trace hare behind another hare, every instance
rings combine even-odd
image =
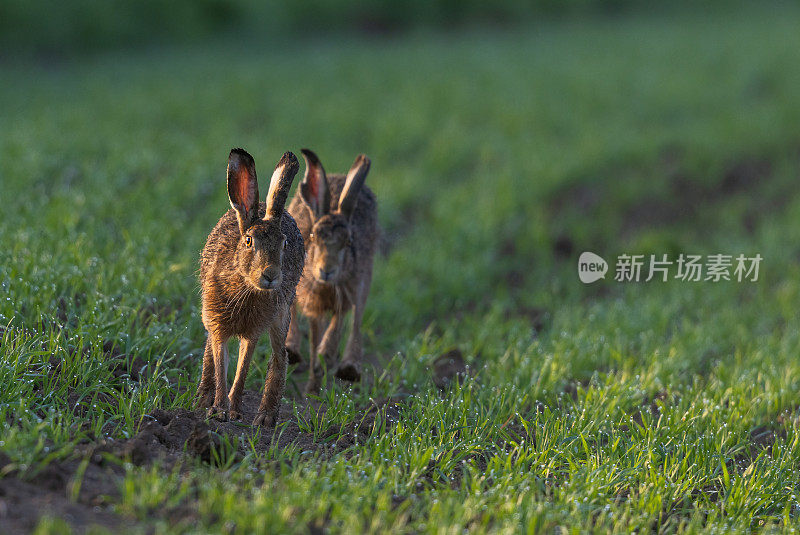
[[[203,361],[202,377],[196,395],[196,406],[210,409],[208,414],[225,420],[229,416],[238,419],[241,415],[241,400],[246,374],[258,340],[266,329],[269,333],[272,353],[262,399],[254,425],[274,425],[285,386],[287,365],[286,351],[284,346],[296,289],[304,264],[303,239],[293,218],[283,208],[299,166],[296,157],[290,151],[284,154],[274,171],[265,203],[259,203],[258,187],[254,159],[243,149],[234,149],[230,152],[227,174],[228,195],[232,207],[219,221],[210,234],[201,255],[200,280],[202,287],[202,319],[208,334]],[[238,365],[232,389],[227,393],[228,340],[234,336],[240,339]]]
[[[321,354],[328,364],[332,364],[337,356],[345,314],[352,308],[352,328],[343,357],[335,372],[337,377],[351,381],[359,380],[362,355],[361,322],[371,283],[373,263],[378,237],[377,203],[374,193],[364,184],[371,162],[364,154],[358,156],[347,175],[334,174],[327,176],[317,156],[310,150],[303,148],[302,152],[307,166],[304,178],[289,207],[289,211],[296,219],[304,240],[308,260],[297,290],[298,302],[310,325],[310,370],[307,391],[314,392],[319,389],[320,371],[317,365],[317,356]],[[292,319],[287,342],[287,348],[293,360],[299,360],[300,332],[292,305]],[[327,314],[331,314],[330,324],[324,325]]]

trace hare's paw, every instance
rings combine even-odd
[[[335,375],[337,378],[351,382],[358,382],[361,378],[360,366],[357,362],[350,360],[344,360],[336,367]]]
[[[193,405],[195,410],[202,409],[206,409],[212,407],[214,402],[214,390],[201,390],[199,389],[195,396]]]
[[[321,376],[317,375],[310,371],[308,380],[305,387],[305,395],[315,395],[319,393],[321,384]]]
[[[237,421],[241,420],[243,415],[241,409],[241,403],[240,402],[236,403],[231,403],[230,408],[228,415],[230,420]]]
[[[292,374],[297,374],[306,372],[309,368],[308,363],[304,361],[302,361],[294,366],[291,371]]]
[[[298,351],[294,348],[287,344],[285,347],[288,359],[288,364],[298,364],[304,361]]]
[[[277,418],[277,411],[259,411],[253,421],[253,426],[272,427],[275,425]]]
[[[229,412],[227,408],[220,407],[215,405],[209,408],[207,412],[207,418],[212,419],[216,419],[223,422],[228,420]]]
[[[241,420],[242,416],[242,397],[241,392],[237,393],[232,392],[229,396],[229,416],[230,420]]]

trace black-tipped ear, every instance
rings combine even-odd
[[[293,180],[299,169],[299,164],[295,155],[290,152],[285,152],[279,162],[272,176],[266,202],[267,207],[264,219],[281,217]]]
[[[310,210],[314,219],[319,218],[329,212],[330,206],[330,194],[326,174],[323,167],[315,153],[306,148],[300,149],[306,164],[306,169],[304,178],[300,185],[300,194],[303,201]]]
[[[339,211],[349,218],[354,210],[358,197],[367,175],[371,164],[370,160],[365,154],[359,154],[348,173],[345,184],[339,199]]]
[[[241,148],[235,148],[230,151],[227,172],[227,184],[229,199],[232,207],[236,210],[241,233],[243,233],[251,226],[258,216],[259,196],[257,179],[254,160],[251,155]]]

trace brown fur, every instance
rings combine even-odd
[[[219,221],[210,234],[201,255],[200,278],[202,289],[202,318],[208,334],[204,356],[202,376],[196,395],[196,406],[209,408],[209,415],[221,418],[240,417],[241,398],[250,361],[259,338],[266,330],[269,334],[272,353],[261,404],[254,425],[274,425],[285,386],[287,358],[284,346],[297,285],[303,268],[304,260],[303,240],[295,221],[283,207],[298,165],[295,155],[287,152],[278,164],[267,202],[258,203],[254,161],[245,151],[234,149],[229,160],[228,189],[232,207]],[[233,388],[227,393],[228,339],[239,337],[239,358]],[[252,247],[247,246],[246,237],[252,238]]]
[[[319,161],[313,153],[304,149],[307,167],[306,177],[289,205],[289,211],[295,218],[304,240],[307,258],[302,277],[297,288],[298,303],[310,326],[310,369],[307,391],[312,392],[319,390],[320,371],[317,365],[318,355],[331,365],[338,356],[339,344],[346,314],[352,310],[352,328],[343,357],[336,370],[336,376],[351,381],[359,380],[363,351],[361,335],[361,321],[371,282],[374,255],[378,239],[377,203],[374,193],[362,183],[369,168],[369,160],[361,154],[348,175],[354,175],[359,167],[363,173],[352,182],[352,191],[356,196],[349,199],[349,212],[340,210],[340,198],[347,185],[347,176],[339,174],[326,176]],[[292,306],[292,322],[287,340],[287,349],[299,359],[300,332]],[[326,271],[335,267],[335,274],[327,281],[320,281],[320,270]],[[319,205],[322,199],[329,201],[327,207]]]

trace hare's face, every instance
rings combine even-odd
[[[325,284],[336,284],[341,277],[346,259],[351,247],[351,237],[348,220],[340,214],[328,214],[316,221],[311,232],[307,249],[307,263],[310,267],[312,275],[317,282]]]
[[[267,220],[258,222],[251,227],[241,236],[238,251],[237,263],[239,272],[251,286],[261,291],[273,290],[281,286],[282,278],[282,268],[283,252],[286,245],[286,237],[280,232],[280,221]]]
[[[236,215],[240,234],[235,253],[235,269],[244,279],[248,285],[258,290],[268,291],[280,287],[282,280],[282,269],[283,251],[286,244],[286,238],[281,231],[281,223],[286,199],[294,177],[298,169],[297,158],[290,152],[284,153],[273,173],[265,205],[264,215],[260,217],[258,187],[254,161],[251,155],[242,149],[236,148],[230,152],[227,173],[227,188],[231,206]]]
[[[306,163],[306,173],[299,189],[300,197],[307,207],[314,223],[306,247],[306,264],[316,282],[324,284],[337,284],[348,269],[347,263],[352,264],[353,247],[351,239],[352,235],[350,224],[358,196],[370,167],[370,161],[363,153],[357,157],[346,177],[336,208],[331,207],[331,198],[327,176],[317,156],[309,149],[301,149]]]

